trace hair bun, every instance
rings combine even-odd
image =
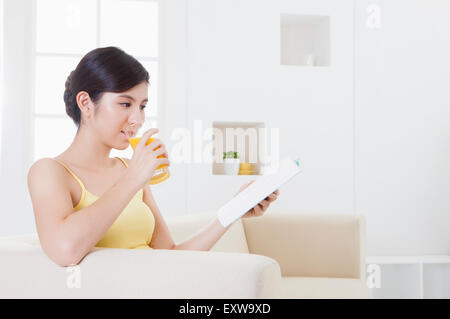
[[[67,78],[65,83],[64,100],[67,103],[65,104],[70,104],[71,100],[73,96],[72,83],[73,77],[75,70],[73,70]]]
[[[73,75],[75,71],[74,69],[67,78],[65,84],[65,89],[67,90],[71,90],[72,84]]]

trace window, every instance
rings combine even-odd
[[[159,6],[156,0],[34,0],[35,33],[34,58],[34,111],[33,115],[34,133],[34,161],[43,157],[53,157],[61,153],[71,144],[76,133],[76,126],[66,113],[63,97],[65,81],[84,54],[97,47],[114,46],[119,47],[139,60],[150,74],[149,101],[146,108],[146,118],[140,133],[158,125],[160,117],[158,98],[160,88],[159,81]],[[110,156],[132,157],[132,150],[130,146],[127,150],[121,151],[113,149]]]

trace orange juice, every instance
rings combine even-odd
[[[169,178],[170,174],[167,164],[163,164],[159,166],[158,166],[154,173],[153,177],[149,180],[148,184],[156,184],[164,181]],[[134,150],[136,146],[139,142],[141,138],[139,137],[132,137],[134,138],[129,138],[129,141],[132,148]],[[148,145],[156,138],[149,138],[146,143],[146,145]],[[159,155],[158,158],[162,158],[166,156],[163,155]],[[159,148],[158,146],[155,150]]]

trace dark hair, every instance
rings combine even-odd
[[[67,114],[71,117],[79,130],[81,122],[81,113],[76,100],[76,95],[81,91],[86,91],[94,103],[100,100],[104,92],[121,92],[126,91],[145,81],[149,84],[149,74],[139,61],[118,47],[104,47],[102,48],[97,48],[87,53],[80,61],[75,69],[69,75],[65,83],[64,100]]]

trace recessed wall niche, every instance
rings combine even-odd
[[[212,175],[225,175],[223,159],[223,152],[238,152],[239,156],[240,162],[244,162],[251,163],[254,172],[250,175],[261,175],[265,173],[265,158],[265,148],[266,128],[265,123],[261,122],[213,122],[213,152]]]
[[[330,16],[315,15],[281,14],[280,17],[280,65],[318,66],[330,66]]]

